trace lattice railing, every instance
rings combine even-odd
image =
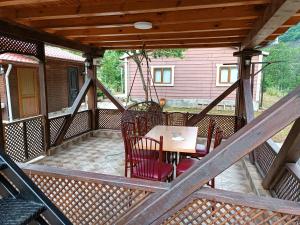
[[[34,117],[9,123],[3,125],[4,129],[5,147],[5,151],[14,161],[19,162],[24,162],[34,158],[40,155],[44,152],[44,122],[42,116],[37,116],[39,117]]]
[[[262,177],[265,177],[277,155],[279,149],[275,145],[275,143],[271,140],[268,141],[258,147],[253,151],[254,155],[254,161],[256,166]]]
[[[238,117],[234,116],[220,115],[207,115],[204,119],[197,123],[198,131],[198,136],[201,137],[206,137],[207,133],[208,125],[210,118],[213,118],[216,122],[217,126],[219,126],[224,132],[224,137],[227,138],[229,137],[237,131],[237,124],[239,124],[239,120]],[[122,114],[119,110],[115,109],[98,109],[98,114],[97,112],[98,120],[98,129],[112,129],[119,130],[121,126],[121,120]],[[190,117],[194,115],[195,114],[189,114]],[[164,124],[165,120],[165,119],[161,120]],[[164,118],[165,117],[165,113],[164,112],[163,117]]]
[[[273,187],[272,186],[271,191],[272,195],[277,197],[281,199],[284,199],[293,201],[300,202],[300,170],[299,166],[295,163],[288,163],[290,164],[286,164],[285,168],[284,168],[280,177]]]
[[[251,195],[225,191],[203,188],[197,192],[188,197],[185,201],[178,205],[167,214],[160,219],[160,223],[165,225],[190,224],[239,224],[272,224],[276,225],[295,224],[300,224],[300,207],[297,203],[276,199],[259,197]]]
[[[87,132],[91,130],[91,112],[90,110],[86,110],[77,113],[68,130],[65,136],[65,140],[79,135]],[[49,119],[50,123],[50,139],[51,145],[53,145],[58,134],[66,119],[68,115],[63,115],[59,116],[53,117]]]
[[[35,165],[22,165],[23,169],[29,176],[55,205],[70,219],[73,224],[112,224],[128,211],[136,206],[150,194],[158,190],[166,189],[167,184],[126,178],[79,171],[74,171]]]

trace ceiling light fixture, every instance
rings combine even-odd
[[[137,29],[145,30],[147,29],[151,29],[152,27],[152,23],[150,22],[143,21],[141,22],[136,22],[134,23],[134,27]]]

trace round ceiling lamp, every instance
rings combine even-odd
[[[145,30],[153,28],[152,27],[152,23],[150,22],[143,21],[141,22],[136,22],[134,23],[134,27],[137,29]]]

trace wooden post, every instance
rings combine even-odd
[[[288,135],[277,156],[271,166],[262,183],[264,188],[266,189],[270,189],[275,179],[284,167],[286,163],[295,163],[299,160],[300,156],[300,118],[299,118],[294,122],[293,126]]]
[[[91,125],[91,129],[94,130],[96,129],[97,119],[96,121],[97,115],[97,95],[96,82],[95,82],[97,75],[97,69],[95,65],[93,65],[93,59],[91,56],[87,55],[86,68],[87,73],[87,77],[90,77],[93,81],[88,91],[87,96],[88,100],[87,102],[89,111],[90,109],[91,111],[91,119],[90,117]]]
[[[40,43],[38,47],[39,55],[39,83],[41,112],[44,118],[44,136],[45,145],[44,147],[46,152],[50,147],[50,124],[48,114],[48,102],[46,74],[46,69],[45,50],[44,43]]]

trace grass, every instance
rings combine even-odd
[[[270,107],[276,102],[282,98],[282,96],[276,96],[267,94],[269,93],[265,93],[264,92],[262,109],[259,110],[255,112],[255,117],[259,116],[261,113]],[[169,112],[181,112],[198,113],[203,109],[199,107],[198,108],[194,108],[174,107],[164,107],[164,111]],[[288,134],[292,126],[292,124],[291,124],[276,134],[272,137],[273,141],[280,143],[284,142],[284,141]],[[228,115],[234,115],[234,110],[224,110],[216,109],[216,107],[210,111],[209,114]]]

